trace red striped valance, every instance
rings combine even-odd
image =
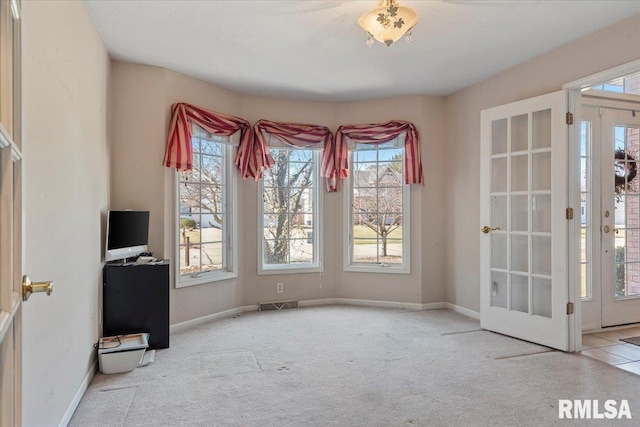
[[[328,172],[331,168],[333,164],[332,138],[333,134],[328,127],[316,125],[285,123],[276,122],[260,119],[254,126],[254,137],[253,152],[256,153],[256,158],[261,171],[273,165],[273,160],[270,154],[267,142],[265,138],[266,134],[272,135],[285,144],[297,148],[307,148],[322,144],[323,152],[323,156],[321,174],[323,177],[328,176]]]
[[[356,143],[371,144],[377,144],[390,141],[405,133],[404,171],[406,184],[423,184],[423,174],[418,132],[414,125],[409,122],[395,120],[380,124],[350,125],[343,125],[339,127],[336,133],[334,148],[335,152],[335,166],[330,175],[332,183],[329,191],[337,191],[337,180],[348,177],[348,151],[345,136]]]
[[[230,136],[240,131],[240,144],[235,161],[244,178],[247,168],[245,164],[239,163],[238,159],[241,147],[249,145],[251,140],[251,127],[249,122],[243,119],[219,113],[212,112],[186,103],[177,103],[172,105],[172,115],[163,165],[181,171],[192,170],[193,153],[191,140],[192,134],[191,123],[195,123],[211,135]]]

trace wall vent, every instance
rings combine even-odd
[[[259,311],[272,310],[280,310],[285,309],[298,308],[298,300],[283,300],[281,301],[276,301],[262,302],[258,304]]]

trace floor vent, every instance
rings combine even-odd
[[[259,311],[272,310],[280,310],[285,309],[298,308],[298,300],[285,300],[283,301],[275,301],[265,302],[259,303],[258,307]]]

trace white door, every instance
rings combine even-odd
[[[640,322],[640,126],[640,115],[624,110],[600,108],[601,126],[601,216],[601,255],[602,327]]]
[[[21,318],[22,286],[22,260],[21,255],[22,219],[21,190],[22,185],[21,158],[19,146],[20,127],[19,112],[19,37],[18,2],[1,1],[0,6],[0,426],[20,426],[22,422],[21,417],[21,366],[22,354],[21,350],[22,324]]]
[[[568,225],[567,217],[568,197],[568,143],[569,127],[566,122],[568,95],[565,90],[482,111],[481,118],[481,222],[482,226],[480,270],[481,276],[481,328],[544,345],[565,351],[569,350]]]

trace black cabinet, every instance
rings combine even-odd
[[[105,265],[103,272],[103,336],[112,336],[120,334],[149,332],[149,349],[169,348],[169,262],[162,263],[145,265]]]

